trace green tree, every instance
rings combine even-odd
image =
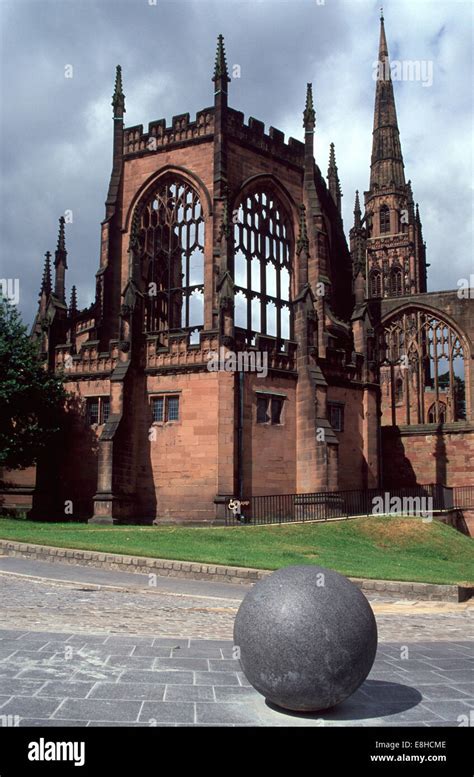
[[[66,396],[61,377],[46,370],[39,358],[37,344],[31,340],[16,308],[0,296],[0,466],[11,469],[21,469],[35,464],[41,452],[53,443],[53,439],[62,427],[64,414],[63,409]]]

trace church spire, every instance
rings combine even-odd
[[[320,212],[319,204],[314,185],[314,133],[316,121],[314,106],[313,101],[312,84],[308,82],[307,86],[305,108],[303,114],[303,125],[305,132],[305,136],[304,140],[305,146],[305,179],[314,191],[313,193],[318,212]]]
[[[390,186],[405,186],[404,167],[400,141],[393,87],[391,76],[389,56],[384,24],[383,11],[380,20],[380,30],[379,49],[377,67],[372,150],[371,165],[370,190]]]
[[[361,226],[361,210],[359,198],[359,192],[360,191],[356,190],[355,198],[354,211],[354,228],[359,229]]]
[[[218,38],[214,72],[213,81],[216,81],[223,77],[227,82],[231,82],[228,73],[223,35],[219,34]]]
[[[329,163],[327,177],[329,191],[338,209],[339,213],[341,212],[341,201],[342,195],[338,173],[338,169],[336,164],[334,143],[331,142],[330,147]]]
[[[66,252],[65,243],[65,219],[62,215],[59,220],[59,226],[57,246],[57,251]]]
[[[65,245],[65,219],[62,215],[59,220],[59,229],[57,247],[55,254],[55,296],[60,300],[65,303],[65,271],[67,268],[67,253]]]
[[[125,96],[123,93],[121,65],[116,65],[116,72],[114,93],[112,98],[113,114],[113,156],[112,170],[106,202],[106,219],[110,218],[114,214],[122,171],[123,159]]]
[[[220,97],[226,104],[228,89],[227,85],[231,80],[228,74],[228,70],[227,66],[223,35],[219,34],[218,38],[216,56],[215,61],[214,74],[212,79],[215,84],[215,95],[216,101]]]
[[[307,87],[305,109],[303,115],[303,126],[307,133],[311,133],[314,132],[315,124],[316,123],[314,106],[313,104],[312,83],[308,83]]]
[[[116,73],[114,93],[112,99],[112,104],[114,111],[114,118],[122,119],[125,112],[125,95],[123,94],[122,81],[122,75],[121,66],[117,64],[116,69]]]
[[[77,286],[73,285],[71,291],[70,303],[69,308],[69,313],[72,317],[73,316],[77,313],[77,292],[76,287]]]
[[[51,254],[48,250],[45,254],[45,258],[43,274],[41,287],[40,291],[40,295],[44,292],[48,297],[51,292],[52,288],[51,263]]]

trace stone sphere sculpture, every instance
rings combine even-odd
[[[317,566],[303,565],[282,568],[257,583],[244,598],[236,616],[234,627],[234,645],[240,647],[240,659],[243,671],[254,688],[276,705],[289,710],[305,712],[327,709],[345,700],[359,687],[369,674],[375,658],[377,646],[377,628],[375,618],[367,599],[355,585],[339,573]]]

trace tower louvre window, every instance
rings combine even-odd
[[[380,222],[380,233],[382,234],[390,232],[390,211],[388,206],[384,205],[380,208],[379,214]]]
[[[380,270],[373,270],[370,274],[369,281],[369,285],[370,297],[382,297],[382,276]]]
[[[390,294],[393,296],[399,296],[403,295],[403,272],[401,268],[397,267],[391,269],[390,276],[390,284],[389,282]]]

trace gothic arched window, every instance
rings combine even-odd
[[[380,225],[380,232],[381,234],[390,232],[390,211],[387,205],[383,205],[380,209],[379,213]]]
[[[290,339],[292,335],[292,322],[290,308],[291,236],[291,228],[286,213],[274,194],[263,190],[257,190],[244,195],[238,207],[238,214],[234,229],[235,327],[246,330],[247,342],[252,342],[255,334],[259,333],[275,337],[279,340]]]
[[[470,385],[469,360],[466,356],[461,335],[451,326],[435,314],[413,306],[396,315],[385,323],[384,330],[379,336],[379,359],[381,384],[384,384],[382,410],[383,423],[417,424],[454,422],[465,419],[471,411],[468,400],[469,392],[465,389]],[[403,408],[395,409],[400,397],[400,389],[403,391]],[[399,378],[403,378],[403,387],[398,382]]]
[[[390,273],[389,283],[390,295],[393,296],[399,296],[403,295],[403,273],[401,267],[393,267]]]
[[[382,276],[380,270],[372,270],[369,277],[369,287],[370,297],[382,297]]]
[[[430,407],[428,411],[428,423],[446,423],[447,408],[446,403],[442,401],[438,401],[437,403],[433,403]]]
[[[204,322],[204,219],[201,205],[197,192],[188,183],[181,180],[171,179],[160,184],[140,207],[138,239],[142,277],[145,284],[145,313],[144,330],[149,333],[166,333],[184,330],[190,332],[192,342],[196,342]]]

